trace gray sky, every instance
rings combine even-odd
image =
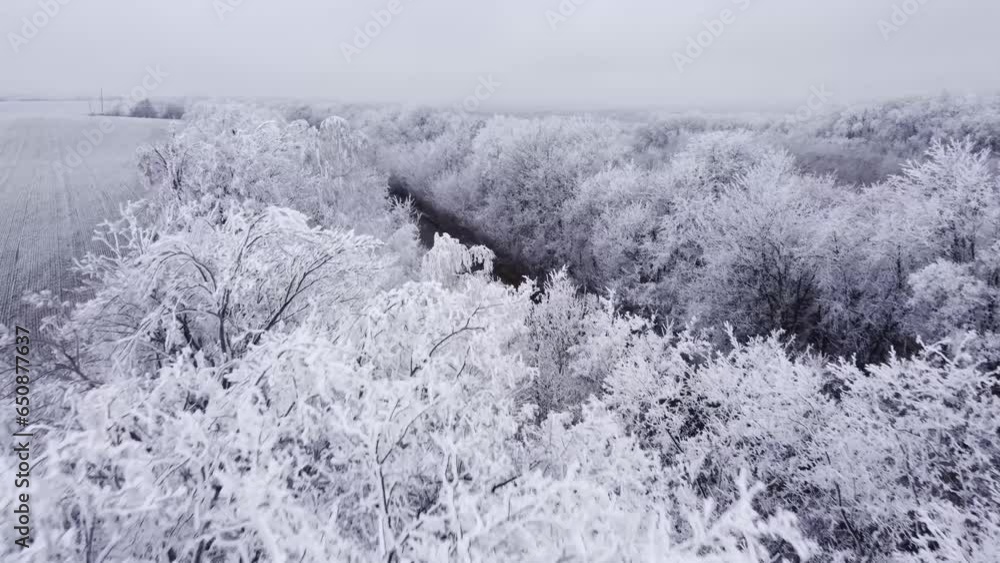
[[[996,57],[1000,50],[1000,1],[982,0],[564,0],[564,16],[558,17],[561,0],[398,0],[400,8],[384,26],[375,22],[371,11],[388,10],[391,0],[4,0],[0,5],[0,77],[0,93],[11,95],[92,95],[99,89],[123,94],[142,82],[147,66],[158,66],[167,76],[154,95],[263,96],[452,104],[474,94],[481,78],[498,84],[491,94],[484,87],[482,107],[540,106],[554,108],[662,106],[741,107],[803,104],[813,87],[825,86],[837,103],[899,95],[1000,91]],[[705,47],[679,72],[677,58],[701,32]],[[894,4],[914,12],[896,29],[879,28],[880,19],[891,24]],[[732,14],[713,37],[702,22],[720,18],[726,8]],[[32,37],[21,18],[45,22]],[[366,25],[376,36],[356,38]],[[45,3],[55,15],[44,15]]]

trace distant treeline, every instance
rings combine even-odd
[[[186,111],[184,104],[177,102],[169,102],[161,104],[159,108],[149,98],[140,100],[130,107],[126,108],[120,103],[117,103],[108,110],[98,114],[107,116],[160,119],[178,120],[183,118]]]

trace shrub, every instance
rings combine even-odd
[[[185,109],[183,105],[176,103],[168,103],[160,116],[162,119],[179,120],[183,118],[185,113]]]
[[[129,117],[140,118],[157,118],[159,115],[152,103],[149,99],[145,99],[136,103],[129,112]]]

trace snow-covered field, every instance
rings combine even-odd
[[[139,197],[141,189],[135,165],[135,148],[165,134],[169,126],[167,121],[115,118],[109,122],[114,127],[99,139],[101,119],[87,116],[87,102],[0,102],[0,323],[36,325],[38,314],[19,301],[25,291],[49,290],[67,299],[74,284],[69,268],[74,258],[93,248],[91,238],[95,225],[116,214],[119,203]],[[77,160],[70,158],[73,149],[82,145],[82,151],[91,153]]]
[[[3,118],[14,117],[44,117],[48,118],[61,117],[85,117],[94,111],[94,103],[81,100],[0,100],[0,114]]]

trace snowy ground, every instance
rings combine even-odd
[[[20,296],[26,291],[50,290],[67,300],[75,281],[69,269],[73,259],[94,248],[91,239],[94,227],[103,220],[116,214],[120,203],[141,196],[134,156],[136,147],[164,135],[170,125],[168,121],[113,118],[114,128],[95,143],[86,138],[98,139],[100,119],[87,116],[87,102],[0,102],[0,323],[37,326],[38,314],[20,303]],[[92,152],[72,165],[56,166],[59,162],[66,163],[71,151],[82,143],[93,148]]]

